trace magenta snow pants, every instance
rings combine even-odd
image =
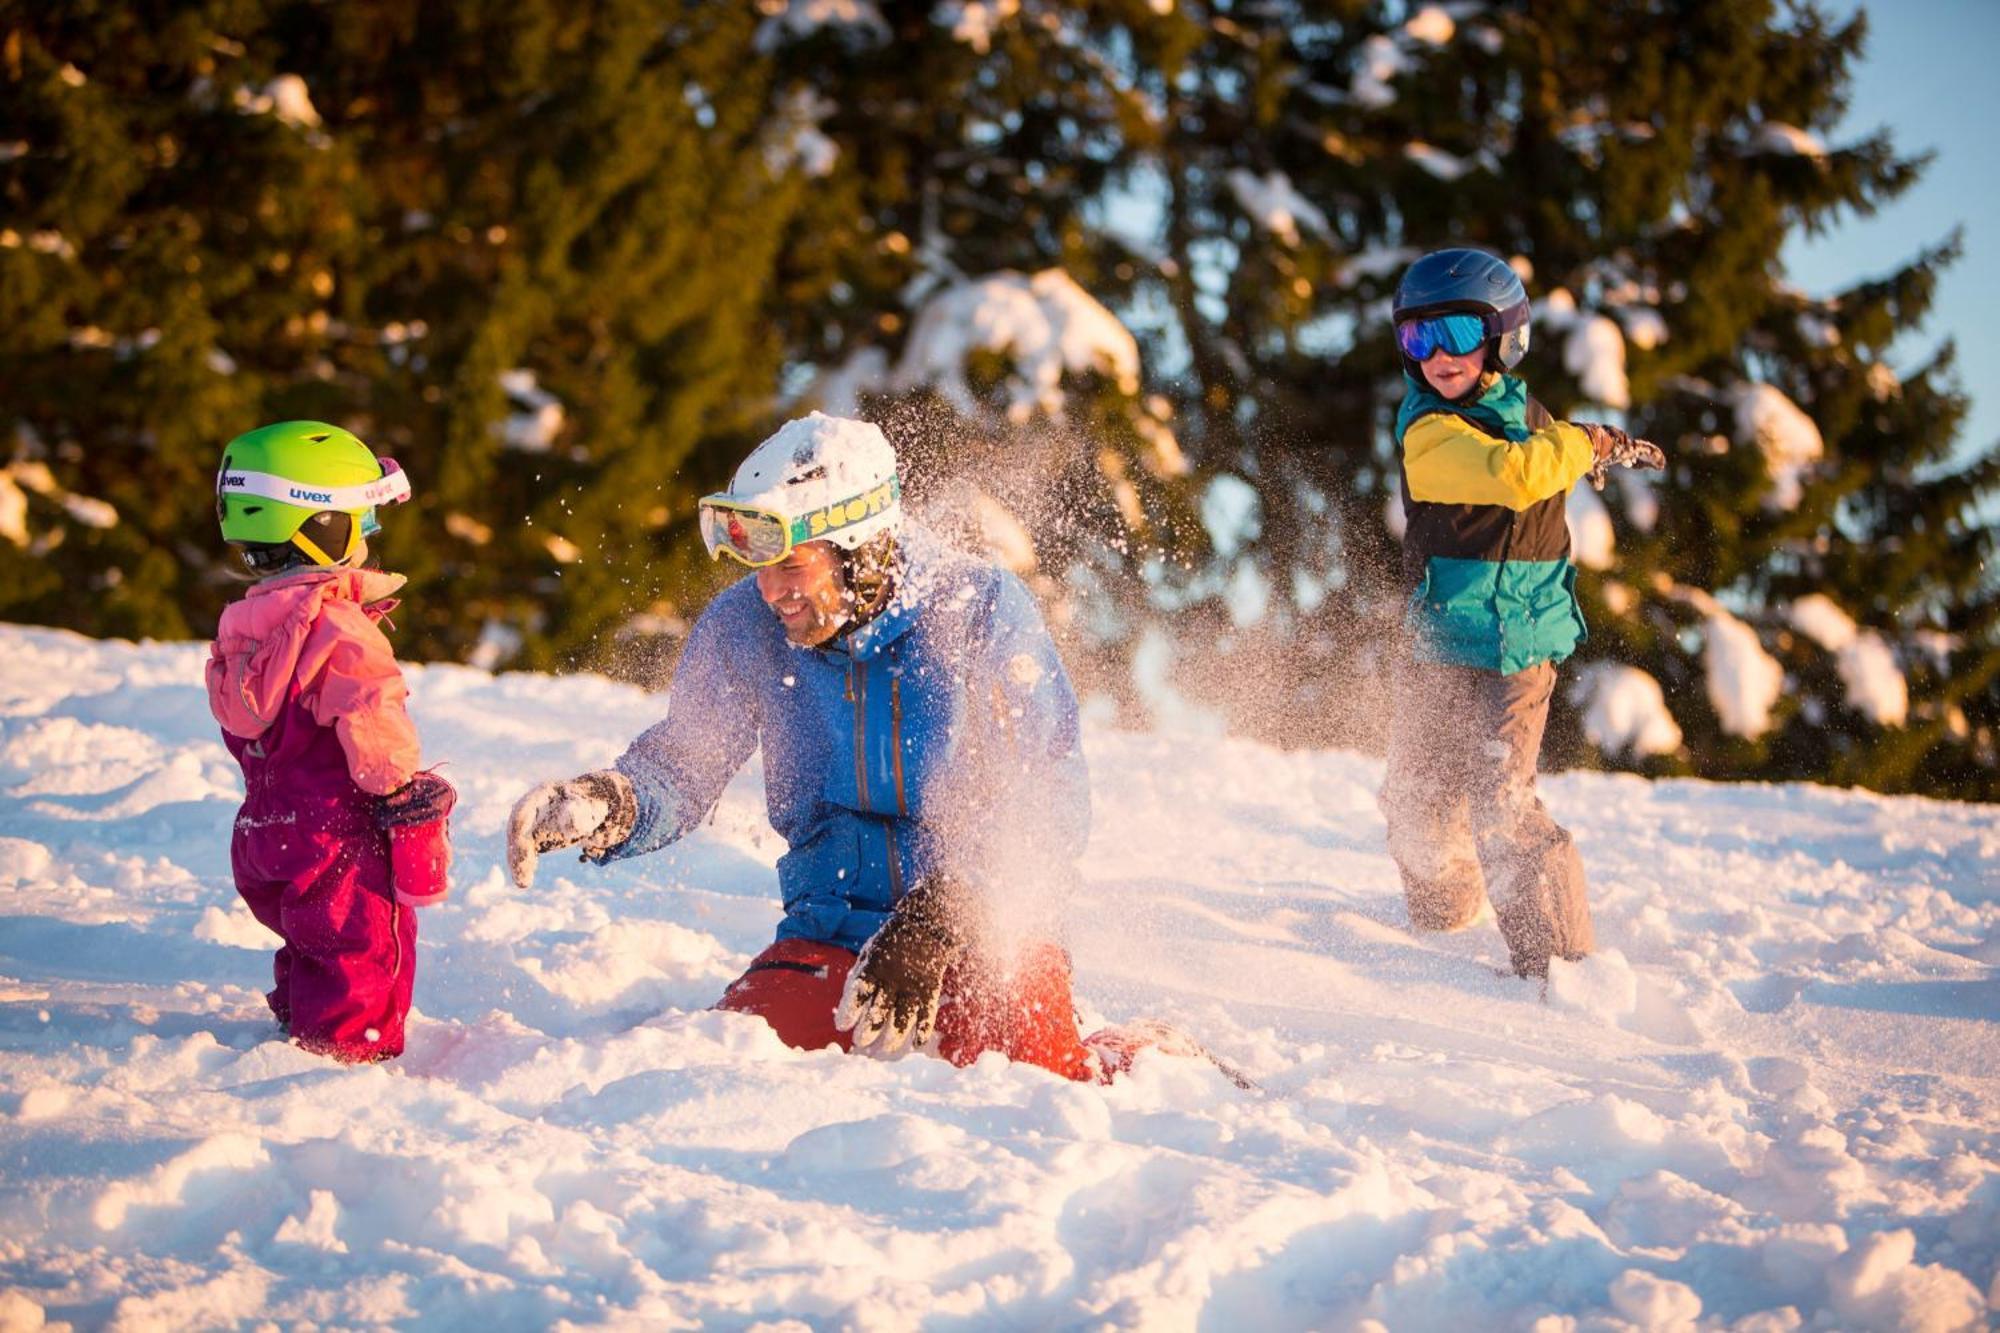
[[[272,728],[252,741],[225,734],[226,743],[242,765],[247,791],[231,840],[236,889],[259,921],[281,937],[268,1003],[298,1045],[346,1061],[364,1061],[400,1055],[413,986],[417,927],[415,909],[398,904],[393,893],[388,835],[376,824],[376,798],[354,785],[335,732],[318,724],[300,703],[295,688]]]

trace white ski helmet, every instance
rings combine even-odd
[[[727,491],[705,497],[698,508],[703,539],[713,559],[726,554],[751,568],[773,564],[804,542],[826,540],[850,552],[880,533],[896,530],[902,518],[895,452],[878,427],[866,422],[814,413],[787,423],[762,443],[739,466]]]

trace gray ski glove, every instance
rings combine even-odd
[[[972,903],[971,892],[955,881],[931,878],[907,893],[881,928],[867,942],[849,974],[834,1015],[835,1027],[853,1032],[853,1050],[878,1058],[891,1059],[926,1046],[933,1035],[943,981],[948,970],[965,953]]]
[[[521,888],[531,887],[540,853],[579,844],[587,856],[598,856],[622,844],[632,833],[637,817],[637,800],[630,781],[617,770],[601,770],[558,782],[544,783],[532,789],[515,804],[508,825],[506,857],[514,883]]]
[[[1664,471],[1666,463],[1664,452],[1652,442],[1634,438],[1619,428],[1598,423],[1575,422],[1588,435],[1595,455],[1594,466],[1587,475],[1594,489],[1603,490],[1611,465]]]

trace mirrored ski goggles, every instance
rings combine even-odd
[[[893,477],[863,494],[832,503],[793,518],[760,507],[737,502],[722,494],[707,496],[699,502],[698,517],[703,542],[712,559],[726,555],[753,569],[778,563],[800,544],[828,537],[841,530],[887,513],[900,503],[900,483]]]
[[[1489,335],[1485,316],[1461,312],[1410,319],[1397,323],[1396,330],[1399,347],[1405,356],[1419,363],[1425,361],[1439,349],[1453,356],[1469,355],[1481,347]]]
[[[805,535],[802,520],[789,520],[772,511],[733,503],[714,496],[701,500],[698,510],[699,525],[704,544],[712,560],[727,554],[743,565],[754,568],[770,565],[782,560]]]
[[[384,473],[374,481],[346,486],[316,486],[295,482],[276,475],[251,471],[227,470],[217,475],[217,502],[236,495],[253,496],[316,510],[335,510],[348,513],[371,512],[379,505],[400,503],[411,498],[410,480],[393,458],[378,458]]]

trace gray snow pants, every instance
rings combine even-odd
[[[1477,916],[1483,896],[1490,894],[1514,970],[1522,976],[1546,976],[1549,958],[1581,959],[1595,944],[1582,862],[1569,833],[1555,822],[1535,792],[1537,762],[1557,672],[1548,662],[1514,674],[1412,661],[1405,656],[1399,664],[1386,781],[1379,800],[1387,821],[1388,846],[1401,874],[1412,924],[1420,930],[1460,930]]]

